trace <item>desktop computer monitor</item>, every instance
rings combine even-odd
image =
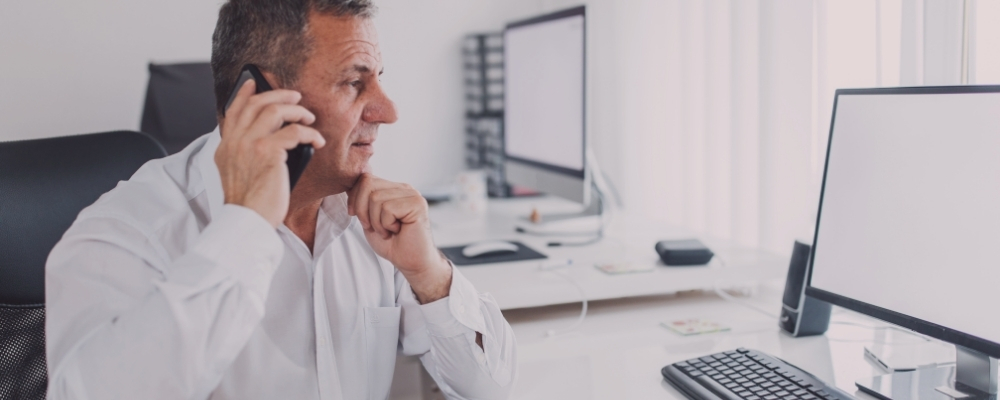
[[[504,64],[505,84],[504,143],[506,180],[512,185],[526,187],[584,204],[589,203],[590,191],[588,171],[586,167],[585,91],[585,7],[574,8],[508,24],[504,32]]]
[[[997,359],[1000,355],[1000,320],[994,313],[1000,279],[997,248],[1000,243],[1000,86],[968,86],[837,90],[835,103],[806,294],[820,299],[956,345],[957,363],[955,367],[920,370],[902,375],[880,377],[857,385],[861,390],[885,398],[945,398],[956,395],[955,390],[980,396],[996,392]]]

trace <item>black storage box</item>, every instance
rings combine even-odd
[[[696,239],[689,240],[680,240],[660,241],[655,245],[655,249],[664,263],[669,266],[679,266],[702,265],[707,264],[715,254]]]

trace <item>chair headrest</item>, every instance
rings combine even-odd
[[[102,194],[114,188],[119,181],[128,179],[144,162],[165,156],[163,148],[152,138],[143,133],[127,131],[110,132],[11,142],[0,142],[0,304],[17,305],[44,304],[44,279],[45,263],[49,253],[82,209],[96,201]]]

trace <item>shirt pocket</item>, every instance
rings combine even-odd
[[[365,325],[365,335],[368,379],[370,394],[369,399],[384,399],[388,397],[393,376],[397,353],[400,319],[400,307],[364,307]]]

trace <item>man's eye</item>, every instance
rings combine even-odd
[[[363,82],[359,80],[354,81],[350,82],[350,85],[355,88],[359,88],[362,86]]]

